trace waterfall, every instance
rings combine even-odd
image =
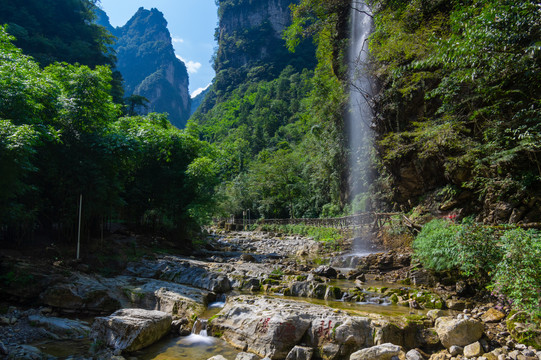
[[[355,202],[360,207],[361,198],[366,198],[371,180],[370,175],[370,156],[372,145],[372,132],[371,128],[373,117],[370,101],[373,94],[371,78],[368,69],[368,40],[372,27],[372,21],[371,10],[364,0],[352,0],[351,7],[350,44],[348,56],[349,96],[349,107],[345,121],[346,131],[348,135],[349,155],[348,159],[350,172],[349,181],[349,197],[351,205]]]
[[[207,320],[205,319],[197,319],[194,324],[192,330],[192,334],[199,335],[204,337],[208,336],[207,331]]]
[[[349,148],[349,200],[353,211],[358,212],[368,210],[369,192],[371,181],[371,154],[373,146],[373,114],[371,104],[371,99],[374,93],[372,80],[368,66],[368,38],[372,30],[373,23],[370,7],[362,0],[351,0],[350,33],[350,45],[348,55],[349,96],[349,108],[346,114],[345,123]],[[372,243],[372,235],[368,229],[357,231],[353,244],[352,255],[363,256],[377,251]]]

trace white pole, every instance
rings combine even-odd
[[[82,205],[82,194],[80,194],[79,205],[79,212],[78,229],[77,248],[77,260],[79,260],[80,256],[80,243],[81,227],[81,223]]]

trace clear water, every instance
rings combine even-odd
[[[206,360],[211,357],[217,355],[222,355],[228,359],[234,359],[240,351],[234,348],[224,341],[213,337],[192,334],[186,337],[168,337],[149,347],[144,349],[136,354],[137,358],[141,360]]]

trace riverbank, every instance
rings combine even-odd
[[[298,346],[310,348],[313,358],[346,359],[356,351],[388,343],[401,347],[400,354],[416,348],[423,359],[461,358],[469,354],[465,348],[478,342],[482,348],[474,357],[492,358],[490,354],[516,360],[516,356],[539,356],[534,347],[522,346],[513,332],[528,324],[510,312],[511,308],[477,292],[464,282],[452,283],[452,277],[442,279],[410,262],[411,254],[391,251],[360,257],[345,257],[336,249],[306,237],[260,232],[216,232],[192,257],[170,254],[149,252],[140,258],[127,262],[121,270],[109,277],[92,271],[86,263],[51,262],[26,260],[2,254],[2,267],[11,266],[15,281],[3,282],[2,297],[5,301],[0,330],[1,352],[8,358],[115,358],[148,358],[144,349],[118,346],[122,341],[107,343],[101,334],[118,339],[124,335],[109,328],[119,316],[107,317],[120,308],[159,311],[164,327],[163,334],[188,335],[196,321],[215,300],[227,297],[225,308],[210,320],[209,334],[227,341],[239,350],[274,359],[286,358]],[[466,341],[445,345],[443,331],[453,321],[464,327],[482,329]],[[51,353],[51,343],[66,342],[74,353]],[[346,249],[352,247],[352,238],[341,244]],[[294,331],[287,324],[304,324]],[[142,321],[137,320],[133,326],[138,331]],[[358,336],[359,330],[366,335],[362,341]],[[350,269],[342,269],[345,260]],[[515,323],[511,330],[506,321]],[[332,266],[322,264],[327,258]],[[105,315],[106,321],[95,321]],[[127,240],[119,237],[118,244]],[[289,342],[282,344],[284,336]]]

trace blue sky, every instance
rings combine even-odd
[[[192,95],[199,90],[204,89],[214,78],[215,74],[210,62],[214,50],[217,45],[214,40],[214,33],[217,26],[217,8],[214,0],[100,0],[100,7],[108,14],[111,23],[114,27],[123,26],[135,13],[140,6],[147,9],[156,8],[163,13],[168,23],[169,30],[173,39],[173,44],[177,56],[185,62],[188,69],[190,79],[190,91]]]

